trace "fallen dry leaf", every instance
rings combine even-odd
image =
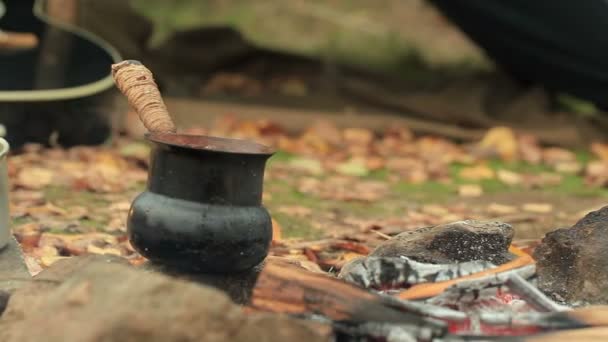
[[[556,174],[548,173],[544,173],[546,172],[538,174],[529,174],[523,175],[523,185],[530,189],[547,187],[550,186],[556,186],[562,183],[563,179],[562,175]]]
[[[547,214],[552,212],[553,210],[553,205],[552,205],[548,203],[527,203],[523,205],[522,206],[522,210],[526,212],[538,214]]]
[[[366,145],[364,146],[370,145],[374,138],[374,134],[371,130],[362,128],[348,128],[343,131],[343,136],[345,144],[362,145]]]
[[[123,252],[120,249],[110,246],[99,247],[93,244],[90,244],[86,246],[86,252],[90,254],[107,255],[123,256]]]
[[[502,216],[511,215],[517,213],[518,209],[517,208],[513,206],[500,204],[496,203],[491,203],[486,209],[487,213],[493,216]]]
[[[371,252],[369,248],[369,247],[366,246],[362,244],[350,241],[344,241],[340,242],[336,242],[331,245],[332,248],[354,252],[360,255],[367,255]]]
[[[531,164],[539,164],[542,160],[542,148],[541,148],[537,138],[534,136],[529,134],[519,135],[518,140],[519,155],[522,160]]]
[[[422,214],[423,213],[439,217],[444,216],[449,214],[449,210],[444,206],[439,205],[435,204],[428,204],[421,207]]]
[[[36,259],[31,256],[26,254],[24,257],[24,260],[27,268],[31,276],[35,276],[43,270],[43,269],[40,265]]]
[[[554,169],[556,172],[568,174],[577,174],[583,170],[583,168],[582,164],[577,161],[570,161],[568,162],[558,162],[554,165]]]
[[[489,130],[478,144],[478,148],[483,151],[490,151],[496,153],[502,160],[509,161],[513,161],[518,159],[518,142],[512,129],[508,127],[494,127]]]
[[[572,152],[568,150],[561,148],[555,147],[551,147],[543,150],[543,162],[550,166],[554,166],[560,163],[571,162],[576,162],[576,155]]]
[[[464,179],[468,180],[477,181],[487,179],[495,179],[495,172],[491,168],[484,164],[479,164],[474,166],[464,168],[460,171],[459,176]]]
[[[521,184],[523,181],[523,179],[521,175],[515,172],[507,170],[502,169],[497,171],[497,179],[503,183],[507,185],[513,186]]]
[[[587,166],[585,170],[585,180],[586,184],[593,186],[604,186],[608,185],[608,162],[597,160],[595,161],[591,161]]]
[[[312,209],[308,207],[293,205],[290,206],[281,206],[276,209],[279,212],[287,215],[299,217],[306,217],[312,214]]]
[[[271,219],[272,225],[272,235],[273,233],[272,240],[274,242],[278,242],[282,240],[282,228],[278,222],[273,218]]]
[[[483,193],[483,189],[480,185],[476,184],[466,184],[464,185],[460,185],[458,188],[458,193],[460,197],[478,197],[482,195]]]
[[[361,177],[368,175],[369,171],[366,166],[366,163],[364,159],[355,157],[356,158],[352,158],[346,162],[338,164],[334,170],[339,174],[350,176],[354,176]]]
[[[23,169],[18,173],[16,181],[13,183],[17,186],[27,189],[39,190],[51,184],[53,180],[54,174],[52,171],[47,169],[34,167],[29,167]]]
[[[600,160],[604,161],[608,161],[608,144],[601,143],[597,142],[591,144],[590,149]]]
[[[61,256],[43,256],[38,260],[40,260],[40,264],[43,268],[47,268],[57,261],[62,260],[67,258],[69,257]]]

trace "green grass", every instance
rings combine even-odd
[[[104,204],[108,204],[108,201],[102,198],[99,194],[91,192],[85,191],[75,191],[66,187],[58,186],[50,186],[44,189],[44,193],[46,200],[55,203],[63,203],[67,205],[76,205],[80,204],[85,206],[93,204],[97,205]]]
[[[95,229],[99,231],[105,231],[105,228],[108,222],[104,222],[87,218],[85,219],[79,220],[80,224],[85,227],[90,227]]]
[[[19,217],[12,219],[12,223],[11,226],[13,227],[22,225],[33,222],[35,221],[30,218],[31,217],[25,216],[21,216],[23,217]]]
[[[282,229],[283,238],[296,238],[307,239],[311,240],[318,239],[322,237],[322,231],[311,226],[310,222],[306,219],[293,216],[278,212],[271,213],[275,220],[279,223]]]
[[[284,151],[278,150],[268,161],[268,165],[271,165],[276,163],[287,162],[291,160],[295,157],[297,157],[295,155]]]
[[[397,183],[393,189],[394,192],[399,196],[404,196],[409,200],[423,203],[432,202],[440,202],[445,201],[454,195],[456,188],[453,184],[447,184],[434,181],[423,182],[425,183],[416,184],[401,182]]]

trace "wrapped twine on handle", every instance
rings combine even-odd
[[[39,44],[38,37],[31,33],[13,32],[9,32],[0,30],[0,49],[28,49],[35,48]]]
[[[176,128],[172,120],[166,107],[153,77],[152,72],[138,61],[132,60],[127,60],[112,65],[112,74],[116,84],[119,89],[127,98],[130,104],[137,112],[144,126],[152,133],[176,133]]]

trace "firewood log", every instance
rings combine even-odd
[[[435,320],[429,320],[420,315],[405,310],[388,301],[384,300],[381,296],[332,277],[322,274],[308,271],[302,268],[287,262],[275,259],[269,259],[260,274],[253,290],[250,305],[252,309],[270,312],[305,315],[310,314],[319,314],[335,321],[362,322],[396,322],[405,324],[436,325]]]

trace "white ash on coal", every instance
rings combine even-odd
[[[404,288],[417,284],[424,283],[446,281],[470,275],[496,266],[488,261],[476,261],[459,263],[443,264],[433,264],[417,262],[407,257],[377,257],[372,256],[368,257],[355,259],[344,266],[337,277],[366,288],[370,288],[378,290],[386,290]]]

